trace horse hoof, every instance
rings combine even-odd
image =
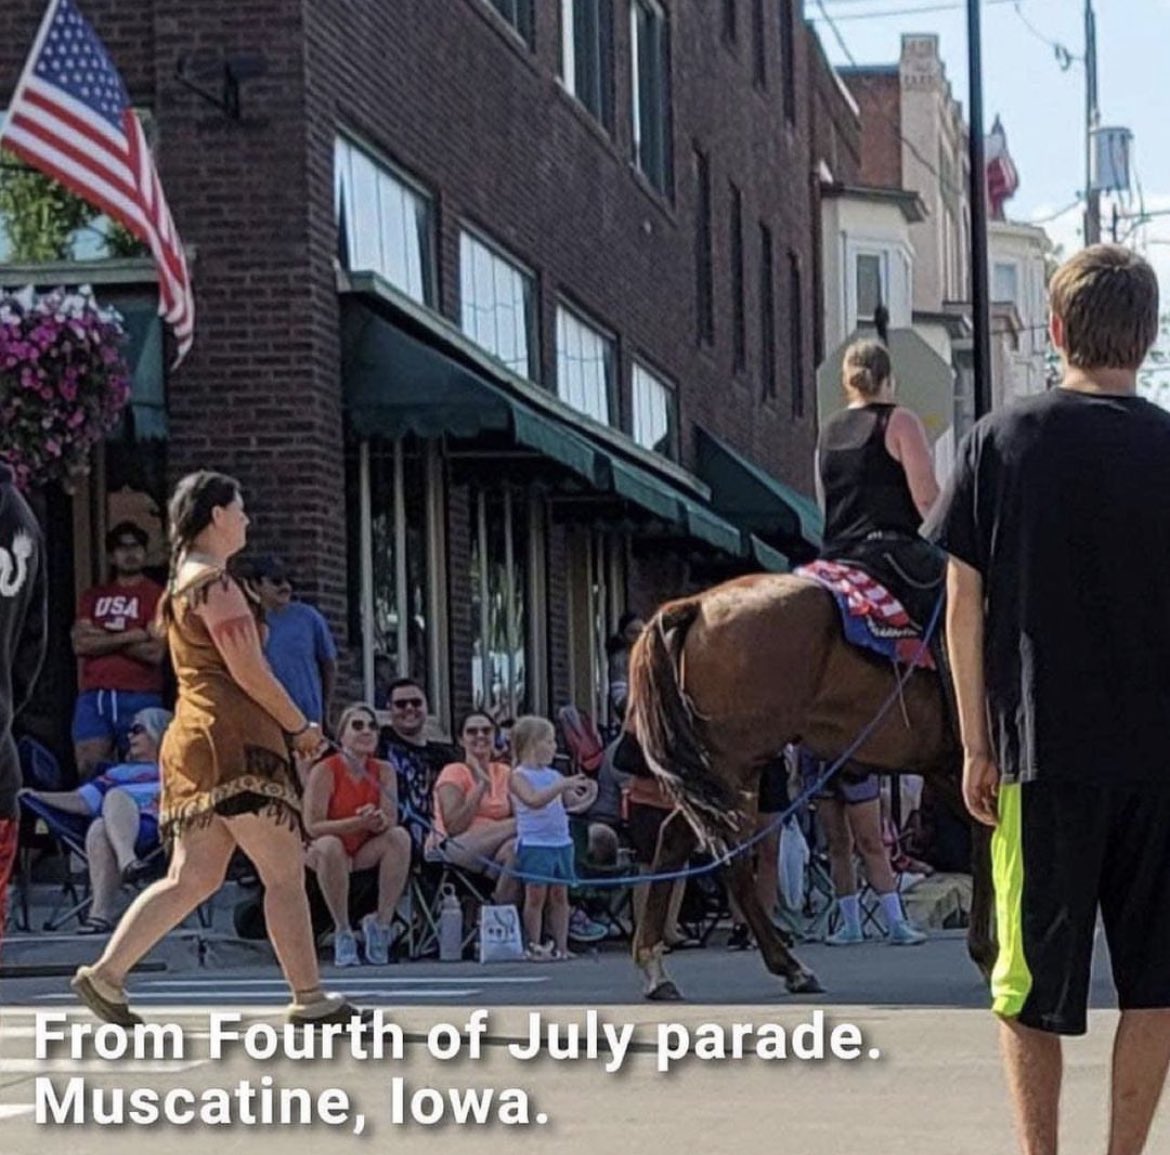
[[[811,994],[824,993],[825,989],[820,983],[814,974],[810,972],[804,972],[796,976],[789,977],[786,981],[787,990],[793,994]]]
[[[666,979],[644,995],[648,1001],[682,1001],[683,997],[673,981]]]

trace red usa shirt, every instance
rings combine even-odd
[[[157,605],[163,591],[161,586],[146,577],[132,585],[113,584],[89,589],[80,598],[78,619],[92,622],[96,627],[117,633],[146,628],[154,618]],[[81,690],[116,690],[124,692],[161,694],[163,690],[163,675],[161,667],[137,660],[124,651],[101,656],[82,658],[80,662]]]

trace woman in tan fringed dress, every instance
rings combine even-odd
[[[93,1012],[107,1021],[129,1026],[142,1021],[129,1009],[123,986],[126,974],[160,939],[221,887],[232,852],[238,847],[252,860],[265,887],[265,914],[271,940],[294,997],[287,1016],[294,1023],[347,1022],[360,1012],[340,998],[322,993],[304,884],[299,783],[288,752],[313,756],[323,744],[319,728],[306,719],[273,675],[263,655],[257,606],[227,573],[228,559],[244,547],[248,523],[238,482],[221,474],[199,471],[180,480],[170,503],[171,577],[160,610],[178,680],[176,715],[159,752],[162,787],[160,826],[174,845],[169,875],[143,892],[125,914],[98,962],[78,969],[72,988]]]

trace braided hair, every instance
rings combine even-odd
[[[157,620],[160,632],[164,632],[174,621],[173,598],[178,571],[184,557],[197,537],[212,523],[214,508],[227,506],[240,497],[242,491],[239,482],[226,474],[202,470],[185,475],[176,485],[168,506],[168,517],[170,548],[169,572],[166,588],[159,603]]]

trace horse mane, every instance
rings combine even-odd
[[[632,649],[629,667],[629,702],[627,722],[641,748],[647,765],[688,820],[703,846],[722,849],[739,828],[738,802],[727,784],[715,776],[709,754],[696,730],[696,711],[681,682],[682,652],[688,631],[701,613],[702,594],[671,602],[656,613]]]

